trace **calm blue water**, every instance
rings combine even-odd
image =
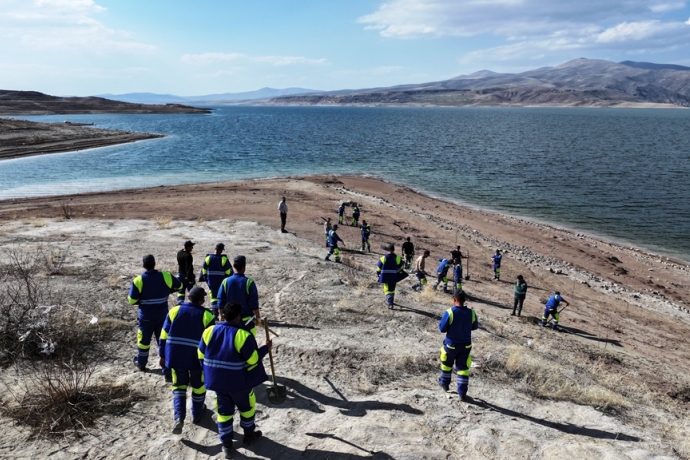
[[[445,198],[586,231],[690,260],[690,187],[686,186],[690,171],[690,110],[493,108],[224,107],[209,115],[100,115],[25,117],[32,120],[94,122],[99,127],[170,134],[164,139],[84,151],[0,162],[0,199],[171,184],[322,173],[371,174]]]

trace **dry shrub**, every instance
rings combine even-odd
[[[61,208],[62,216],[66,219],[71,219],[73,216],[73,211],[71,207],[68,203],[62,203]]]
[[[65,248],[61,248],[57,246],[53,246],[48,248],[41,246],[37,249],[37,258],[40,264],[42,262],[42,272],[51,275],[61,275],[66,274],[65,268],[71,257],[71,244]]]
[[[172,217],[170,216],[160,216],[155,219],[156,224],[158,225],[160,229],[167,229],[171,228]]]
[[[137,393],[126,385],[116,385],[111,383],[97,384],[92,383],[94,368],[77,360],[50,360],[42,362],[38,372],[28,372],[20,378],[21,390],[8,390],[9,400],[0,409],[0,413],[15,420],[22,425],[28,426],[34,435],[42,438],[60,436],[81,436],[103,415],[120,415],[133,405],[135,401],[143,400],[143,395]]]

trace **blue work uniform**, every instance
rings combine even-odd
[[[463,270],[462,263],[460,263],[455,265],[454,266],[453,272],[454,282],[455,283],[454,288],[456,290],[462,290],[462,284]]]
[[[369,224],[362,224],[360,228],[361,232],[361,237],[362,241],[361,250],[364,251],[366,245],[367,248],[368,246],[368,251],[371,252],[370,241],[371,228]]]
[[[221,322],[216,325],[205,329],[198,347],[198,357],[202,366],[206,387],[216,393],[217,424],[220,441],[226,446],[232,446],[233,434],[233,419],[236,406],[240,413],[240,425],[244,430],[245,436],[256,429],[254,421],[256,406],[256,398],[253,388],[268,379],[261,360],[268,352],[268,346],[258,347],[253,335],[237,325],[226,322]]]
[[[202,306],[189,302],[185,302],[181,305],[174,307],[169,311],[164,323],[159,342],[159,356],[164,359],[166,368],[171,368],[174,420],[185,420],[187,390],[188,386],[192,386],[192,418],[198,421],[203,414],[206,393],[197,351],[204,330],[215,322],[214,315]]]
[[[340,264],[340,251],[338,246],[338,242],[344,242],[337,234],[334,229],[329,232],[329,251],[324,260],[330,260],[330,255],[335,255],[335,262]]]
[[[138,305],[137,359],[137,366],[141,369],[145,368],[148,361],[150,345],[152,334],[158,341],[168,310],[168,298],[170,294],[176,292],[182,287],[182,283],[169,272],[153,270],[147,270],[141,275],[134,278],[131,284],[128,296],[128,302],[132,305]]]
[[[559,321],[560,315],[558,311],[558,307],[561,302],[566,300],[560,295],[554,294],[548,300],[545,305],[544,313],[540,322],[541,326],[546,326],[549,316],[552,316],[552,328],[556,330]]]
[[[442,281],[444,284],[444,289],[443,287],[444,292],[447,292],[447,287],[448,281],[447,274],[450,267],[450,260],[443,258],[437,260],[441,263],[437,269],[437,282],[435,286],[436,288]]]
[[[218,304],[220,309],[228,303],[236,302],[242,305],[241,316],[241,326],[256,336],[255,320],[251,320],[254,315],[254,311],[259,309],[259,299],[258,290],[255,283],[251,278],[247,278],[244,274],[235,273],[222,281],[221,286],[218,291]]]
[[[199,281],[205,281],[209,289],[209,294],[211,301],[211,306],[213,313],[217,315],[219,307],[218,304],[217,293],[224,279],[233,274],[233,269],[227,255],[208,254],[205,258],[202,267],[201,275]]]
[[[471,352],[472,346],[471,331],[478,328],[477,316],[474,310],[466,307],[454,306],[444,312],[439,325],[439,331],[447,334],[440,351],[441,370],[439,380],[439,384],[445,388],[451,384],[451,372],[454,366],[457,376],[457,391],[461,397],[467,394],[469,381],[470,369],[472,361]]]
[[[502,255],[500,254],[496,254],[492,257],[493,263],[494,279],[498,280],[500,279],[501,267]]]
[[[397,283],[407,277],[408,273],[404,271],[404,263],[402,257],[398,255],[389,253],[381,257],[377,264],[377,268],[378,282],[383,284],[383,289],[389,308],[393,308],[394,302],[395,288]]]
[[[354,206],[353,208],[353,212],[352,223],[351,225],[356,226],[358,225],[358,221],[360,216],[360,211],[358,206]]]
[[[344,210],[345,208],[343,204],[341,204],[338,209],[338,223],[342,225],[344,222],[343,223],[344,215]]]

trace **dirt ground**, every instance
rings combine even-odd
[[[129,384],[150,396],[122,417],[105,417],[81,439],[56,442],[32,439],[27,429],[13,420],[1,420],[0,456],[11,458],[220,458],[220,447],[209,410],[201,426],[187,425],[181,437],[172,435],[170,391],[159,374],[137,372],[129,362],[135,350],[135,311],[125,302],[129,281],[140,272],[141,255],[153,252],[161,268],[176,272],[175,254],[186,238],[196,240],[196,272],[204,253],[223,240],[230,255],[247,254],[250,274],[258,283],[264,315],[275,320],[275,355],[279,381],[288,386],[289,400],[279,407],[270,405],[260,387],[257,423],[267,437],[248,450],[240,448],[236,458],[429,459],[490,458],[675,458],[689,455],[686,392],[690,392],[688,353],[688,291],[690,272],[686,264],[562,229],[443,202],[379,180],[344,177],[314,177],[219,184],[206,184],[0,202],[0,244],[27,249],[41,245],[69,248],[71,275],[54,280],[93,298],[93,316],[127,322],[128,328],[113,340],[98,366],[97,378]],[[395,310],[388,310],[373,271],[383,242],[400,243],[409,235],[418,250],[430,249],[429,272],[457,243],[468,256],[470,280],[463,283],[483,327],[474,334],[474,362],[469,403],[461,403],[456,394],[444,394],[436,384],[438,349],[444,336],[436,329],[441,312],[450,306],[450,297],[438,291],[413,292],[407,279],[397,289]],[[357,201],[372,230],[372,253],[359,253],[359,230],[345,225],[339,233],[347,245],[342,266],[322,260],[326,252],[321,216],[335,219],[340,200]],[[557,289],[573,304],[562,314],[562,333],[537,327],[545,299]],[[511,317],[513,280],[522,273],[530,287],[522,318]],[[504,251],[501,281],[493,281],[489,259],[497,248]],[[286,196],[289,209],[286,235],[279,232],[279,197]]]

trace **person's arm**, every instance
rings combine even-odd
[[[224,258],[225,262],[222,268],[223,268],[226,277],[231,275],[233,274],[233,270],[232,265],[229,260],[230,259]]]
[[[212,335],[214,326],[210,326],[204,331],[200,340],[199,346],[197,351],[197,355],[201,366],[203,370],[206,349]]]
[[[158,345],[159,363],[161,367],[165,367],[166,358],[165,354],[166,342],[168,337],[172,323],[171,315],[174,318],[177,314],[179,310],[179,305],[170,310],[167,315],[164,322],[163,328],[161,332]]]
[[[217,295],[217,299],[218,307],[219,309],[223,309],[227,301],[226,287],[227,277],[221,284],[221,285],[218,290]]]
[[[443,333],[447,332],[449,324],[449,319],[450,317],[447,310],[443,314],[439,324],[439,331]]]
[[[472,324],[471,329],[474,330],[478,329],[479,325],[477,316],[474,310],[472,308]]]
[[[143,286],[143,280],[141,276],[138,276],[132,281],[129,292],[128,297],[128,301],[131,305],[135,305],[139,303],[140,298],[141,290]]]
[[[199,282],[206,281],[207,281],[208,271],[208,267],[209,257],[207,256],[204,260],[202,264],[202,267],[199,278]]]
[[[256,317],[257,323],[258,325],[261,314],[260,316],[259,299],[258,290],[255,283],[252,279],[248,279],[247,283],[249,283],[248,290],[248,296],[247,303]]]
[[[182,282],[176,277],[171,274],[170,273],[171,281],[170,292],[173,293],[179,291],[182,287]]]
[[[239,328],[234,342],[235,348],[240,354],[246,363],[247,365],[247,370],[251,370],[256,367],[261,360],[268,354],[268,350],[272,346],[272,342],[268,340],[260,347],[258,347],[254,336],[249,332]]]

